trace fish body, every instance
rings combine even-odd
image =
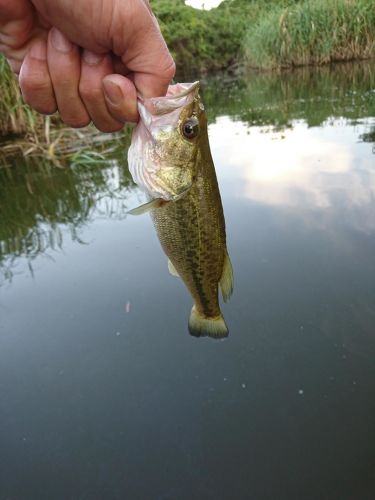
[[[222,338],[229,334],[219,306],[218,291],[220,286],[225,302],[230,296],[233,288],[233,273],[226,245],[225,221],[220,194],[208,139],[206,114],[199,95],[199,85],[195,83],[171,86],[167,96],[139,103],[141,121],[135,130],[129,154],[129,166],[134,178],[146,192],[150,200],[148,207],[162,247],[169,259],[170,272],[181,277],[195,301],[189,320],[189,330],[192,335]]]

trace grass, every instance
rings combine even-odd
[[[51,117],[43,117],[43,126],[36,127],[34,123],[29,124],[29,129],[22,138],[15,140],[11,138],[3,142],[0,148],[0,167],[6,167],[13,162],[12,157],[19,154],[26,158],[42,158],[47,160],[57,167],[72,166],[76,164],[97,164],[105,161],[106,156],[110,155],[119,145],[129,145],[131,128],[125,128],[123,132],[109,135],[100,132],[92,125],[83,129],[73,129],[56,125]]]
[[[248,65],[253,67],[270,68],[290,67],[314,64],[319,65],[332,62],[371,58],[375,56],[375,10],[373,0],[308,0],[284,7],[273,7],[253,25],[249,27],[245,40],[245,58]]]
[[[120,133],[108,135],[100,132],[92,125],[80,130],[64,127],[57,115],[49,116],[42,116],[23,103],[16,79],[10,70],[4,58],[0,54],[0,91],[2,98],[0,102],[0,168],[6,167],[13,163],[12,156],[21,155],[25,158],[45,159],[51,162],[54,166],[61,167],[68,165],[73,166],[77,164],[88,164],[92,165],[104,162],[106,157],[120,144],[128,144],[130,137],[130,128],[126,128]]]
[[[17,80],[11,71],[4,57],[0,53],[0,91],[1,95],[0,104],[0,138],[9,135],[21,135],[33,129],[42,123],[43,119],[35,113],[27,106],[23,103],[20,92]]]

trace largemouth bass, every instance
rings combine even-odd
[[[170,86],[167,95],[163,97],[144,99],[139,98],[138,105],[140,120],[133,132],[132,141],[128,154],[129,167],[134,180],[147,194],[149,202],[129,213],[138,214],[149,210],[163,249],[169,259],[168,266],[171,273],[182,278],[194,301],[188,324],[189,332],[194,336],[227,337],[228,330],[219,306],[218,291],[220,287],[224,301],[228,301],[233,289],[233,272],[226,245],[225,220],[214,166],[210,150],[207,129],[207,118],[199,93],[199,81],[192,84],[179,84]]]

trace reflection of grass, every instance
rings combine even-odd
[[[375,125],[370,131],[370,132],[365,133],[360,136],[360,139],[364,142],[371,142],[375,144]]]
[[[245,44],[247,61],[252,66],[269,68],[276,67],[326,63],[336,61],[370,58],[375,56],[375,10],[373,0],[313,0],[295,3],[286,8],[274,6],[266,15],[261,16],[257,23],[250,25]]]
[[[354,120],[375,115],[375,62],[353,63],[315,68],[301,68],[292,72],[272,73],[251,73],[241,80],[237,79],[223,84],[220,80],[203,85],[204,99],[210,122],[218,116],[228,115],[247,122],[252,125],[269,125],[275,128],[283,128],[292,126],[293,120],[301,119],[306,121],[309,126],[317,126],[331,117],[343,117],[350,120]]]
[[[44,254],[48,250],[62,247],[63,228],[68,230],[72,239],[79,241],[79,228],[89,221],[93,213],[104,211],[106,215],[122,217],[126,212],[126,193],[132,184],[123,155],[123,148],[127,144],[117,145],[117,149],[113,146],[109,154],[107,145],[91,154],[83,153],[77,159],[76,163],[68,168],[57,168],[51,162],[38,160],[31,158],[26,161],[22,158],[13,158],[14,166],[0,169],[0,271],[10,279],[14,262],[21,257],[25,257],[30,264],[37,255]],[[104,197],[106,203],[102,209],[98,206]],[[105,157],[101,153],[105,151]]]

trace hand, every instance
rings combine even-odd
[[[126,121],[137,122],[136,92],[140,93],[147,97],[164,95],[175,71],[175,66],[147,0],[0,0],[0,51],[5,54],[14,72],[19,74],[19,81],[24,100],[37,111],[48,115],[58,110],[64,123],[73,127],[82,127],[93,121],[97,128],[106,132],[120,130]]]

